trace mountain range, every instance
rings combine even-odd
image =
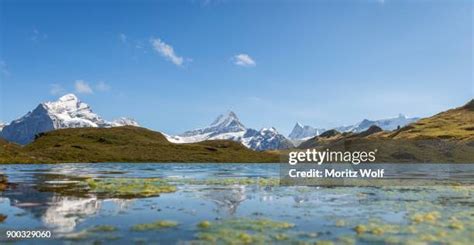
[[[229,140],[241,143],[248,148],[259,151],[272,150],[280,150],[292,148],[324,133],[329,134],[338,132],[343,133],[360,133],[366,131],[372,126],[377,126],[383,131],[392,131],[418,121],[420,118],[408,118],[403,115],[393,118],[377,120],[371,120],[365,119],[353,125],[338,127],[328,130],[309,126],[296,123],[291,133],[286,137],[278,132],[274,127],[264,128],[258,130],[246,127],[234,112],[230,111],[217,117],[209,126],[187,131],[178,135],[171,135],[163,134],[170,143],[183,144],[195,143],[210,140]],[[123,117],[113,121],[107,121],[93,111],[90,106],[80,100],[73,94],[67,94],[54,101],[41,103],[32,111],[6,125],[0,123],[0,137],[10,142],[25,145],[31,143],[35,138],[39,134],[59,129],[74,128],[107,128],[125,126],[140,126],[134,119]]]
[[[130,125],[131,126],[140,126],[135,120],[128,118],[120,118],[111,122],[105,120],[101,117],[93,112],[89,105],[81,101],[73,94],[66,94],[55,101],[42,103],[22,117],[13,121],[9,124],[2,127],[0,136],[8,141],[23,145],[32,142],[37,134],[59,129],[70,128],[76,128],[93,127],[104,128]]]
[[[340,132],[336,130],[330,130],[301,143],[297,148],[304,149],[312,148],[322,150],[355,152],[377,150],[377,162],[387,162],[392,163],[405,162],[416,163],[420,162],[437,163],[450,163],[457,162],[472,163],[474,160],[474,99],[463,106],[442,112],[430,117],[420,119],[403,127],[397,128],[392,131],[384,131],[380,126],[372,125],[366,130],[361,132]]]
[[[58,121],[58,115],[47,117],[39,113],[43,109],[53,107],[62,107],[43,103],[38,112],[31,112],[6,127],[26,125],[22,128],[38,130],[27,126],[36,125],[31,114],[38,115],[40,119],[45,118],[64,127],[35,134],[35,141],[23,146],[0,138],[0,163],[45,163],[68,162],[277,162],[291,150],[255,151],[250,149],[264,149],[263,145],[272,149],[280,148],[279,143],[286,139],[273,128],[258,130],[246,128],[232,111],[217,118],[209,127],[188,131],[178,136],[169,136],[143,128],[134,126],[115,126],[135,122],[124,119],[114,124],[94,116],[90,108],[78,102],[79,106],[75,106],[78,115],[89,115],[70,119],[66,115],[71,116],[71,110],[59,114],[69,120]],[[323,151],[339,151],[346,152],[377,151],[376,162],[385,163],[407,162],[412,163],[474,163],[474,99],[464,106],[439,113],[433,116],[422,119],[391,131],[383,130],[380,126],[372,125],[365,131],[340,132],[335,129],[328,130],[301,143],[297,148],[302,149],[312,148]],[[90,122],[76,123],[87,117]],[[87,125],[84,127],[66,128],[68,126]],[[178,143],[169,142],[178,140],[182,141]]]
[[[403,127],[420,119],[421,118],[408,118],[400,113],[398,117],[378,120],[373,120],[365,119],[360,122],[353,125],[337,127],[332,129],[342,133],[347,132],[359,133],[367,130],[374,125],[379,127],[383,130],[387,131],[391,131],[401,127]],[[319,135],[327,130],[320,128],[315,128],[311,126],[301,124],[297,122],[292,131],[288,136],[289,140],[290,138],[297,146],[297,142],[301,142],[307,140],[311,138]]]
[[[291,141],[281,134],[274,128],[264,128],[257,130],[245,127],[234,112],[231,111],[227,113],[220,115],[207,127],[188,131],[176,136],[165,135],[170,142],[175,143],[193,143],[208,140],[230,140],[239,142],[247,147],[257,151],[286,149],[294,147]]]

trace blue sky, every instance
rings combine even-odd
[[[400,1],[396,0],[312,1],[143,1],[46,1],[0,0],[0,73],[1,79],[0,120],[8,122],[21,116],[43,101],[52,100],[67,92],[74,92],[107,120],[126,115],[137,119],[143,126],[173,134],[209,124],[217,115],[228,110],[234,110],[246,126],[256,128],[273,126],[287,135],[296,121],[318,127],[330,127],[351,124],[364,118],[377,119],[396,116],[401,113],[411,116],[427,116],[463,104],[474,97],[473,73],[473,1]]]

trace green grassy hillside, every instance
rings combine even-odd
[[[358,134],[352,133],[336,133],[315,137],[301,144],[299,148],[304,149],[308,148],[327,149],[342,151],[371,151],[377,148],[377,162],[419,162],[442,163],[474,163],[474,100],[472,100],[464,106],[443,112],[428,118],[422,119],[415,123],[406,126],[398,130],[390,132],[385,132],[372,128],[367,131]]]
[[[462,107],[442,112],[431,117],[422,119],[415,123],[409,125],[393,133],[386,135],[386,137],[396,139],[448,139],[465,142],[474,141],[474,100],[472,100]]]
[[[21,146],[11,143],[8,142],[0,138],[0,163],[7,163],[18,162],[27,163],[34,162],[34,158],[30,156],[29,156],[23,152]]]
[[[209,141],[191,144],[175,144],[168,142],[164,136],[160,133],[137,127],[119,127],[115,128],[87,128],[63,129],[41,134],[34,142],[22,148],[15,146],[0,155],[1,162],[44,162],[151,162],[278,162],[279,158],[277,154],[253,151],[236,142],[226,141]],[[15,151],[22,156],[28,156],[27,159],[10,157]]]

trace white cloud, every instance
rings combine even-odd
[[[111,87],[109,87],[111,86],[102,81],[101,81],[94,87],[99,91],[101,91],[106,92],[104,91],[109,91]]]
[[[254,59],[247,54],[238,54],[234,56],[232,60],[233,60],[234,64],[237,65],[247,67],[251,67],[256,66],[256,63]]]
[[[119,34],[119,38],[122,43],[126,43],[127,41],[127,36],[125,34],[121,33]]]
[[[9,76],[10,74],[9,70],[8,70],[6,62],[2,60],[0,60],[0,74],[4,76]]]
[[[76,80],[75,83],[75,91],[78,93],[82,93],[89,94],[93,93],[93,91],[91,87],[90,87],[88,83],[82,80]]]
[[[50,93],[53,95],[60,95],[65,93],[65,91],[61,85],[59,84],[51,84],[50,87],[51,87],[50,89]]]
[[[33,29],[32,35],[31,38],[32,41],[37,42],[47,39],[48,35],[47,34],[42,32],[37,29]]]
[[[184,58],[179,56],[175,53],[174,49],[172,46],[167,44],[160,39],[159,38],[153,39],[153,38],[150,40],[154,50],[167,59],[176,65],[180,66],[184,63]]]

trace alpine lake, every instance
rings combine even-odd
[[[101,163],[77,164],[8,164],[0,166],[0,188],[2,192],[0,200],[0,243],[25,244],[359,244],[471,244],[474,239],[474,168],[449,168],[451,184],[432,184],[416,186],[344,186],[334,187],[312,186],[284,186],[280,184],[280,164],[222,164],[134,163]],[[6,238],[7,231],[18,231],[22,230],[46,230],[51,232],[51,238],[19,239]],[[404,174],[402,178],[423,178],[430,180],[430,166],[424,166]]]

